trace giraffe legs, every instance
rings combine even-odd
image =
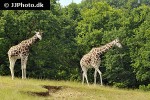
[[[21,63],[22,75],[22,79],[26,79],[26,67],[28,56],[23,57],[21,59]]]
[[[17,59],[13,58],[14,57],[9,57],[10,66],[9,67],[11,72],[12,80],[14,79],[14,66]]]
[[[83,72],[82,77],[82,84],[84,84],[84,78],[85,78],[88,85],[89,85],[88,79],[87,76],[87,69],[83,67],[82,68]]]
[[[84,78],[85,78],[88,85],[89,85],[88,79],[87,76],[87,71],[83,72],[83,78],[82,85],[84,82]]]
[[[103,85],[102,80],[102,75],[101,71],[97,68],[95,68],[96,73],[95,71],[96,74],[98,72],[99,73],[101,85]],[[96,76],[94,82],[95,84],[96,82]]]
[[[82,74],[82,84],[84,84],[84,71]]]

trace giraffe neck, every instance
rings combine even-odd
[[[107,43],[106,45],[96,48],[99,50],[97,51],[101,53],[101,54],[106,52],[110,49],[115,45],[115,41],[111,41],[113,42]]]
[[[36,42],[37,40],[38,42],[38,38],[35,34],[34,36],[26,40],[25,39],[25,44],[26,42],[28,46],[30,46]]]

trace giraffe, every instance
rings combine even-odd
[[[99,69],[101,61],[100,55],[101,55],[106,52],[111,48],[114,46],[116,46],[120,48],[122,48],[122,45],[120,43],[118,38],[114,40],[109,43],[107,43],[107,44],[100,47],[95,47],[90,50],[90,52],[84,55],[83,56],[80,61],[80,65],[82,69],[83,73],[82,74],[82,85],[84,82],[84,78],[85,78],[88,85],[89,85],[88,79],[87,76],[87,72],[89,68],[93,68],[95,69],[94,76],[94,84],[96,84],[97,71],[99,73],[101,85],[103,85],[102,80],[102,74],[100,70]]]
[[[26,66],[29,54],[29,50],[31,45],[37,41],[42,39],[42,34],[43,32],[41,31],[37,32],[35,31],[36,34],[32,37],[28,39],[23,41],[17,45],[11,47],[8,52],[8,55],[10,66],[9,66],[12,78],[13,81],[14,77],[14,66],[17,59],[21,59],[21,65],[22,75],[22,79],[26,79]]]

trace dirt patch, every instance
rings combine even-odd
[[[45,86],[47,85],[43,86],[43,88],[46,88],[49,92],[50,93],[54,93],[62,89],[64,87],[62,86]]]
[[[63,88],[65,87],[61,86],[51,86],[43,85],[45,86],[41,86],[46,89],[48,90],[45,92],[29,92],[31,91],[27,92],[32,95],[43,96],[43,97],[48,96],[50,96],[51,93],[54,93],[62,89]]]

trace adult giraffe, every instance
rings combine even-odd
[[[42,33],[44,32],[38,31],[40,32],[35,32],[36,34],[32,37],[28,39],[23,41],[17,45],[11,47],[8,52],[8,56],[10,64],[9,68],[10,66],[10,68],[12,79],[13,81],[14,77],[14,66],[17,59],[21,59],[21,63],[22,75],[22,79],[26,78],[26,66],[29,54],[29,49],[31,45],[37,41],[42,39]]]
[[[84,55],[80,61],[80,65],[82,69],[83,72],[82,77],[82,85],[84,82],[84,78],[86,79],[88,86],[89,84],[87,76],[87,72],[89,68],[93,68],[95,69],[94,76],[94,82],[96,85],[96,80],[97,72],[99,73],[100,77],[101,86],[103,84],[102,82],[102,78],[101,74],[102,74],[100,70],[99,69],[101,61],[100,55],[101,55],[105,52],[106,52],[111,48],[114,46],[116,46],[120,48],[122,48],[122,46],[119,41],[119,39],[116,39],[112,41],[111,42],[106,44],[106,45],[99,47],[92,48],[90,52]]]

